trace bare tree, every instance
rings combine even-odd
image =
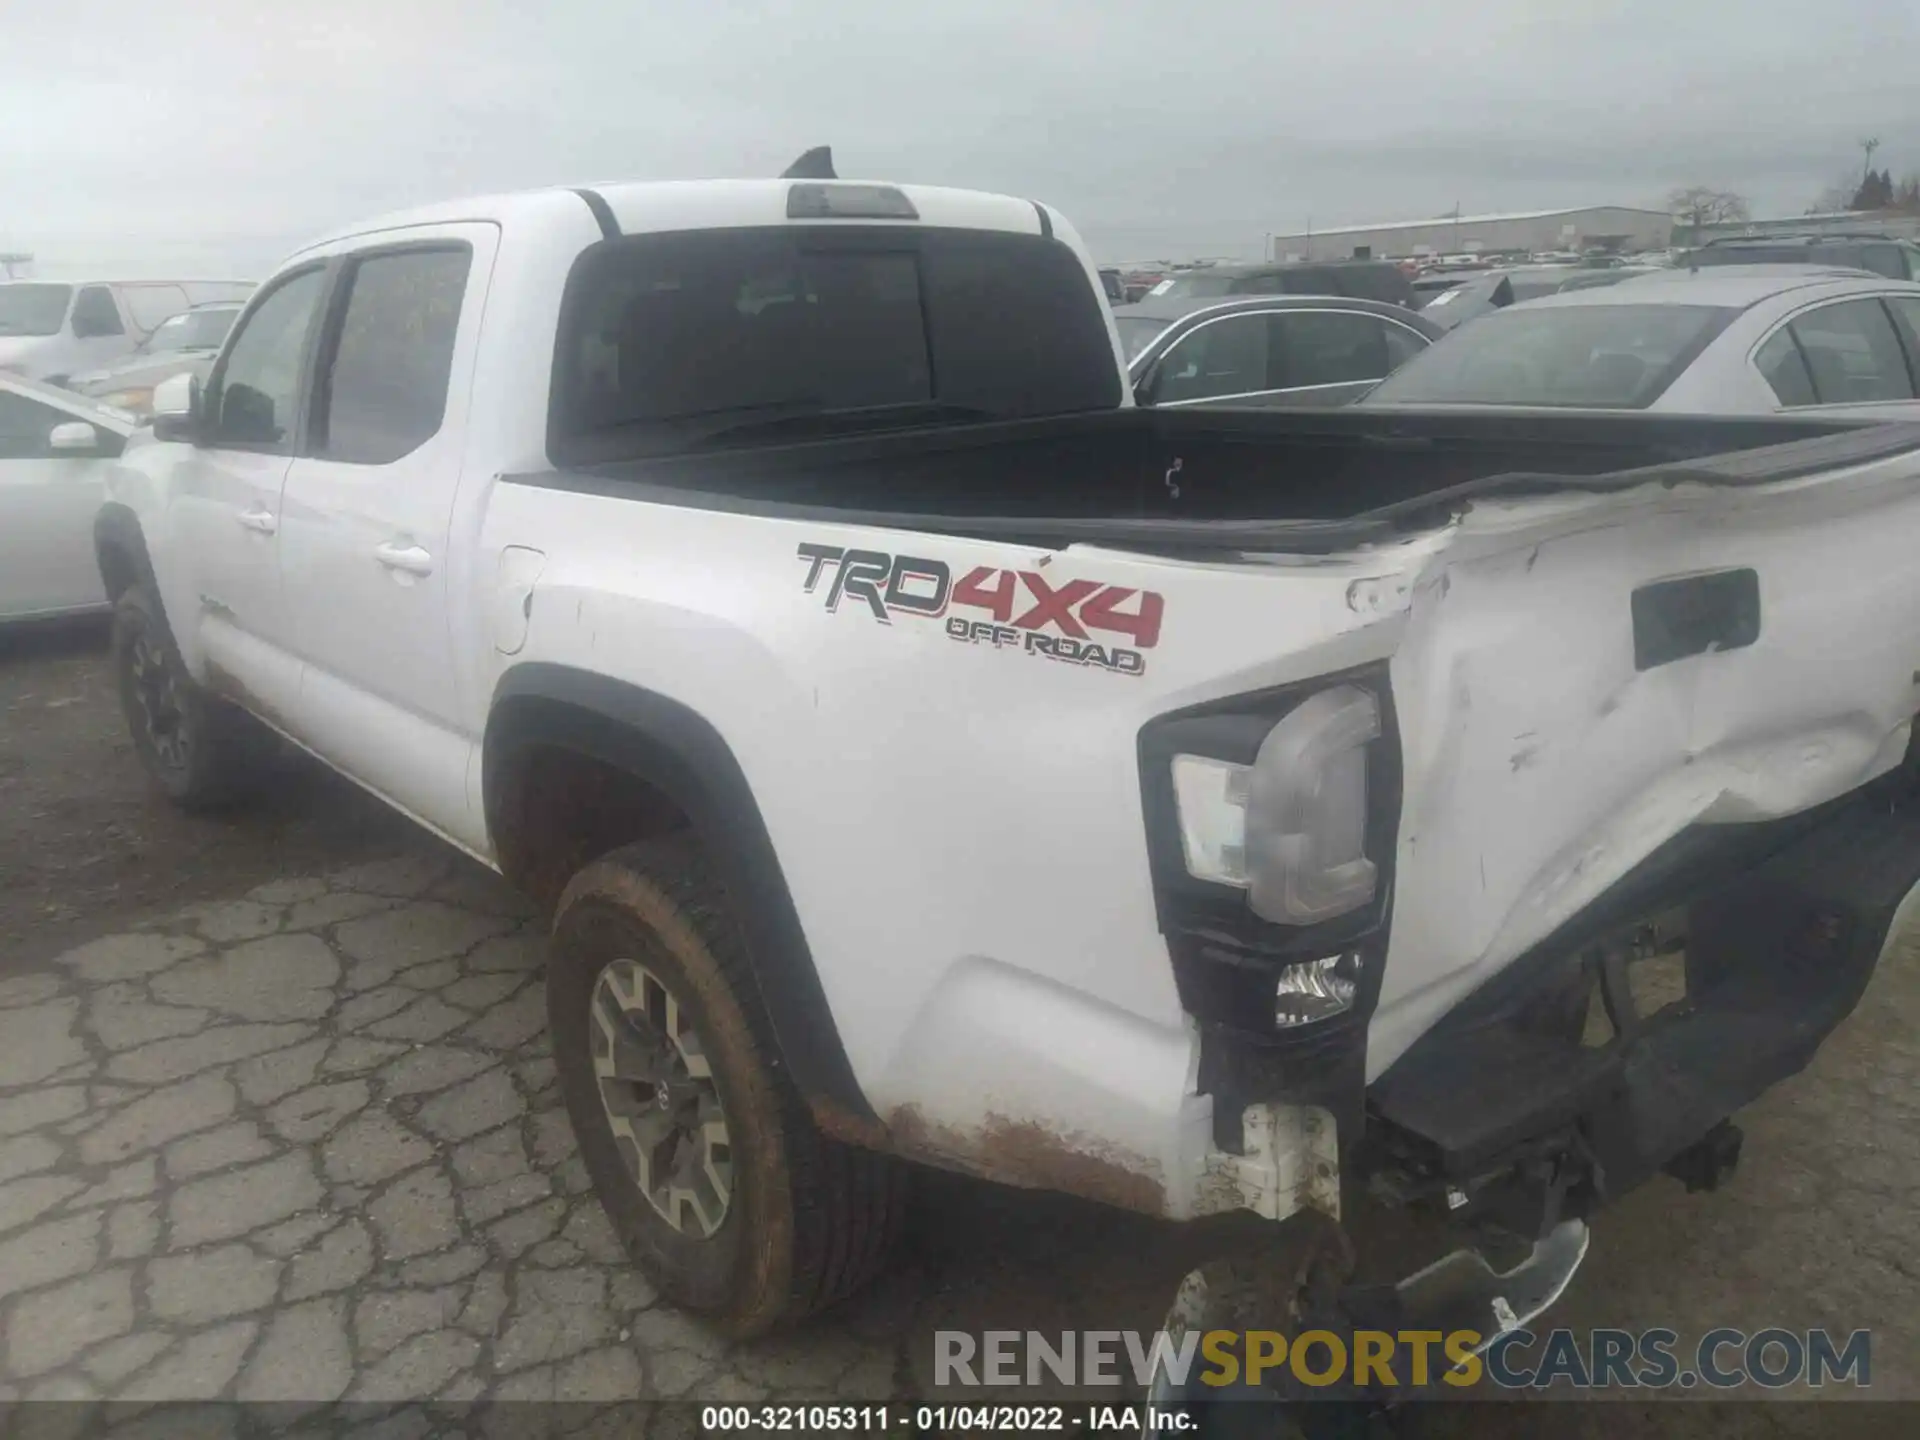
[[[1862,186],[1866,184],[1873,178],[1872,163],[1874,154],[1881,145],[1880,138],[1865,138],[1860,142],[1864,153],[1863,174]]]
[[[1674,191],[1668,198],[1668,209],[1677,222],[1690,228],[1696,240],[1703,226],[1743,222],[1751,217],[1748,202],[1741,195],[1704,186],[1695,186]]]
[[[1808,214],[1829,214],[1847,211],[1853,208],[1853,202],[1861,183],[1849,171],[1824,187],[1808,210]]]

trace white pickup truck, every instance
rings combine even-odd
[[[1790,420],[1150,410],[1133,406],[1100,277],[1072,228],[1043,204],[948,189],[784,179],[558,189],[440,206],[355,226],[300,250],[253,298],[207,379],[162,385],[154,431],[128,446],[97,527],[99,566],[117,605],[118,673],[139,755],[171,796],[201,806],[239,793],[270,729],[319,757],[551,907],[551,1038],[581,1149],[619,1234],[672,1299],[745,1334],[843,1297],[880,1267],[901,1215],[902,1156],[1180,1220],[1246,1208],[1277,1222],[1335,1215],[1355,1184],[1539,1242],[1523,1269],[1498,1278],[1469,1255],[1399,1296],[1522,1321],[1560,1292],[1597,1206],[1661,1171],[1710,1187],[1737,1156],[1731,1114],[1806,1061],[1857,1001],[1920,861],[1920,819],[1901,805],[1920,679],[1920,430]],[[1684,999],[1648,1015],[1635,975],[1684,956]]]

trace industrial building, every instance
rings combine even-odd
[[[1322,229],[1269,237],[1269,257],[1275,259],[1399,258],[1413,256],[1604,249],[1633,251],[1666,248],[1670,243],[1674,220],[1664,211],[1606,206],[1577,209],[1483,215],[1450,215],[1428,219]]]

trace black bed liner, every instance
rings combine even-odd
[[[1049,545],[1089,543],[1158,551],[1283,550],[1328,554],[1432,524],[1481,495],[1632,488],[1646,483],[1756,485],[1920,451],[1920,425],[1790,417],[1734,418],[1581,412],[1182,409],[1113,410],[1019,422],[943,426],[766,446],[743,447],[503,477],[508,483],[776,518],[849,523]]]

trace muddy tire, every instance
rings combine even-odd
[[[138,758],[149,776],[176,805],[189,810],[215,810],[236,802],[252,787],[275,748],[273,737],[254,718],[198,685],[186,668],[156,600],[144,585],[134,585],[122,593],[115,604],[112,634],[112,661],[118,694]]]
[[[666,1298],[738,1337],[803,1317],[856,1291],[881,1269],[899,1232],[906,1203],[904,1166],[891,1158],[831,1141],[817,1130],[780,1064],[736,922],[694,845],[680,840],[630,845],[586,867],[567,885],[555,917],[547,981],[551,1041],[574,1133],[600,1201],[629,1254]]]

